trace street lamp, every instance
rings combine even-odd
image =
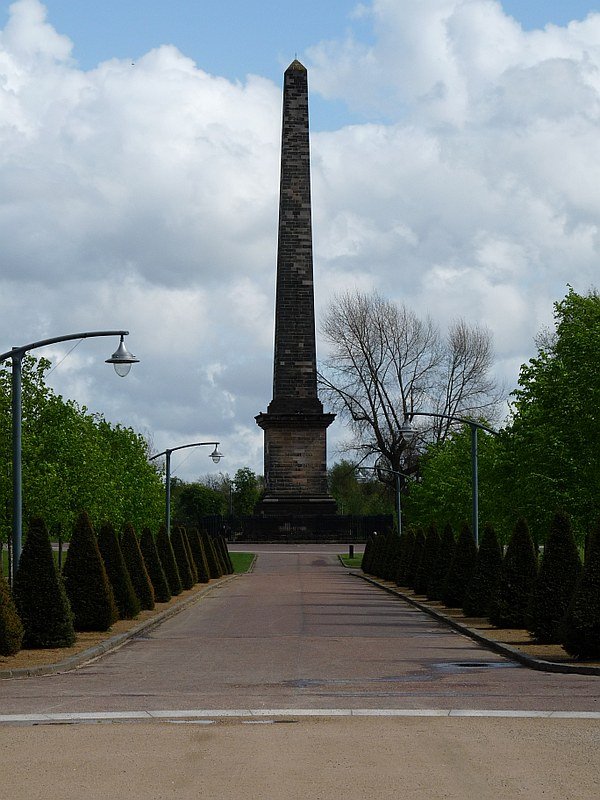
[[[499,435],[497,431],[488,426],[469,419],[447,414],[428,412],[418,412],[412,411],[405,418],[400,430],[401,434],[408,445],[413,439],[416,432],[411,425],[409,417],[421,416],[438,418],[469,425],[471,433],[471,460],[472,482],[472,526],[475,543],[478,547],[479,535],[479,515],[478,492],[478,451],[477,434],[478,428],[494,435]]]
[[[362,466],[357,469],[359,473],[364,470],[370,470],[378,473],[382,471],[387,472],[394,475],[395,479],[395,500],[398,530],[398,537],[402,535],[401,504],[400,477],[406,477],[405,474],[387,467],[377,465],[373,467]]]
[[[107,362],[113,364],[117,374],[123,377],[128,374],[132,364],[140,361],[128,351],[124,344],[124,337],[130,333],[124,330],[112,330],[110,331],[97,331],[72,334],[42,340],[18,347],[13,347],[10,351],[0,354],[0,363],[11,358],[12,364],[12,438],[13,460],[13,509],[12,532],[12,580],[16,572],[20,558],[22,546],[22,381],[22,362],[25,354],[31,350],[54,344],[72,340],[120,335],[120,346]]]
[[[164,455],[166,464],[166,497],[165,510],[167,535],[170,535],[170,517],[171,495],[171,469],[170,465],[171,457],[171,453],[179,450],[193,447],[214,445],[214,450],[209,454],[214,464],[218,463],[223,456],[218,450],[219,442],[197,442],[187,444],[172,448],[167,448],[166,450],[151,456],[149,460],[151,461]]]

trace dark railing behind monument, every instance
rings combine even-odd
[[[223,535],[230,542],[351,542],[364,542],[372,532],[385,533],[393,528],[393,515],[358,516],[348,515],[298,516],[228,516],[212,515],[199,518],[198,525],[206,529],[212,536]]]

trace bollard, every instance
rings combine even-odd
[[[350,544],[349,547],[349,551],[348,556],[350,559],[354,558],[354,545]]]

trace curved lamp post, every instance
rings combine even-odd
[[[394,475],[395,479],[395,500],[397,520],[398,530],[398,536],[402,536],[401,505],[400,478],[406,476],[405,474],[388,467],[384,467],[377,465],[372,467],[366,466],[356,467],[359,473],[364,470],[370,470],[379,473],[380,471],[389,473]]]
[[[478,466],[477,433],[478,429],[483,430],[494,435],[498,435],[498,432],[490,427],[466,418],[445,414],[429,412],[413,412],[405,417],[404,421],[400,429],[400,433],[408,445],[413,439],[416,432],[410,423],[410,418],[417,416],[421,416],[438,418],[469,425],[471,433],[471,457],[472,479],[472,526],[475,543],[478,547],[479,535],[479,527],[478,488]]]
[[[118,375],[124,378],[128,373],[132,364],[140,361],[127,350],[124,344],[124,337],[130,333],[125,330],[111,330],[76,333],[45,339],[18,347],[13,347],[10,351],[0,354],[0,363],[11,358],[12,364],[12,437],[13,459],[13,504],[12,539],[12,579],[16,573],[22,548],[22,464],[21,455],[22,433],[22,361],[26,353],[31,350],[62,342],[79,339],[112,336],[120,336],[120,343],[117,350],[105,363],[112,363]]]
[[[166,504],[165,508],[166,520],[165,519],[167,535],[170,535],[170,516],[171,494],[171,469],[170,465],[171,453],[179,450],[193,447],[214,445],[214,449],[210,455],[210,457],[215,464],[218,463],[223,456],[218,450],[219,442],[196,442],[172,448],[167,448],[166,450],[151,456],[149,460],[151,461],[164,455],[166,463]]]

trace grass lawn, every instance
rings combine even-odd
[[[362,554],[357,555],[350,559],[347,555],[341,554],[339,556],[344,566],[351,568],[360,568],[362,564]]]
[[[255,557],[255,553],[237,552],[230,552],[230,556],[233,564],[235,573],[242,573],[248,571],[253,562]]]

